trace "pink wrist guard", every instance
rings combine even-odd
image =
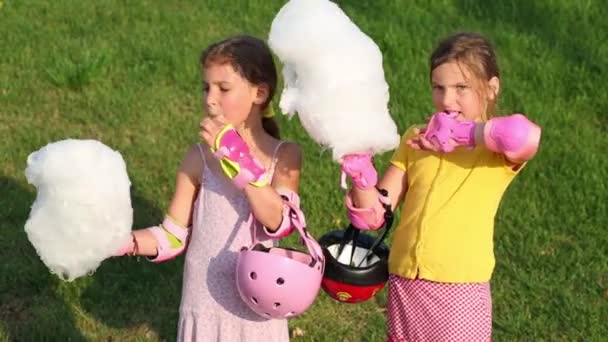
[[[454,140],[459,145],[470,146],[474,146],[475,140],[475,130],[476,124],[472,121],[458,121],[454,118],[459,114],[455,112],[446,113],[444,112],[439,112],[434,114],[431,118],[427,127],[424,137],[437,147],[443,152],[449,152],[453,151],[454,147],[450,142],[450,140]]]
[[[232,179],[237,188],[242,189],[248,184],[260,187],[264,186],[268,184],[265,178],[265,170],[261,163],[251,154],[248,147],[242,138],[234,128],[230,125],[226,125],[218,134],[216,138],[214,147],[215,155],[220,161],[221,167],[228,177]]]
[[[278,228],[273,232],[264,227],[264,231],[266,235],[274,239],[284,238],[292,233],[295,225],[294,221],[298,221],[303,226],[305,226],[305,221],[304,216],[300,208],[300,199],[297,193],[285,188],[277,189],[277,191],[283,199],[283,203],[282,220]]]
[[[390,205],[390,199],[386,196],[380,193],[377,201],[372,208],[358,208],[354,207],[350,193],[348,193],[345,198],[345,202],[347,209],[347,215],[353,226],[362,230],[376,230],[382,227],[385,221],[384,215],[386,211],[385,206]]]
[[[346,189],[346,176],[349,176],[354,186],[360,189],[369,189],[373,187],[377,184],[377,172],[372,162],[372,155],[368,153],[364,154],[353,154],[345,155],[342,161],[341,168],[342,168],[341,177],[341,182],[342,188]]]
[[[185,250],[190,229],[181,226],[169,219],[170,218],[165,218],[162,224],[159,226],[148,228],[155,238],[158,244],[157,251],[158,252],[157,256],[153,258],[149,258],[150,262],[158,263],[172,259],[178,256]]]
[[[535,155],[539,147],[541,132],[541,128],[537,125],[530,121],[523,114],[514,114],[509,116],[494,118],[488,121],[485,125],[483,134],[486,147],[490,150],[495,152],[502,153],[510,160],[514,161],[523,160],[528,160]]]

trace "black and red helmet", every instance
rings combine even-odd
[[[383,288],[388,278],[388,265],[389,247],[383,242],[392,224],[393,215],[389,204],[385,208],[385,222],[381,233],[376,237],[362,232],[351,224],[346,229],[332,231],[324,235],[319,239],[325,258],[325,268],[321,285],[324,291],[333,298],[341,302],[356,303],[364,302],[372,297]]]

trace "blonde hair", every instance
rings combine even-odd
[[[477,33],[467,32],[461,32],[450,36],[441,41],[430,56],[430,74],[437,67],[445,63],[455,62],[466,67],[474,75],[478,90],[481,94],[487,94],[491,89],[487,86],[487,82],[494,77],[499,78],[499,71],[493,46],[485,37]],[[486,113],[484,113],[484,121],[495,115],[496,109],[497,93],[493,100],[487,102],[487,106]]]

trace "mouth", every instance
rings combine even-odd
[[[450,110],[446,109],[443,111],[449,114],[457,114],[453,117],[457,120],[463,120],[465,117],[464,113],[460,111]]]
[[[210,117],[217,117],[222,115],[222,114],[221,110],[209,108],[208,107],[205,111],[205,114]]]

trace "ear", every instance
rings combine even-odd
[[[263,104],[267,101],[269,94],[269,88],[266,84],[262,84],[258,86],[257,87],[254,103],[258,105],[262,105]]]
[[[489,90],[488,99],[492,101],[495,101],[499,93],[500,87],[500,81],[498,77],[494,76],[488,82]]]

